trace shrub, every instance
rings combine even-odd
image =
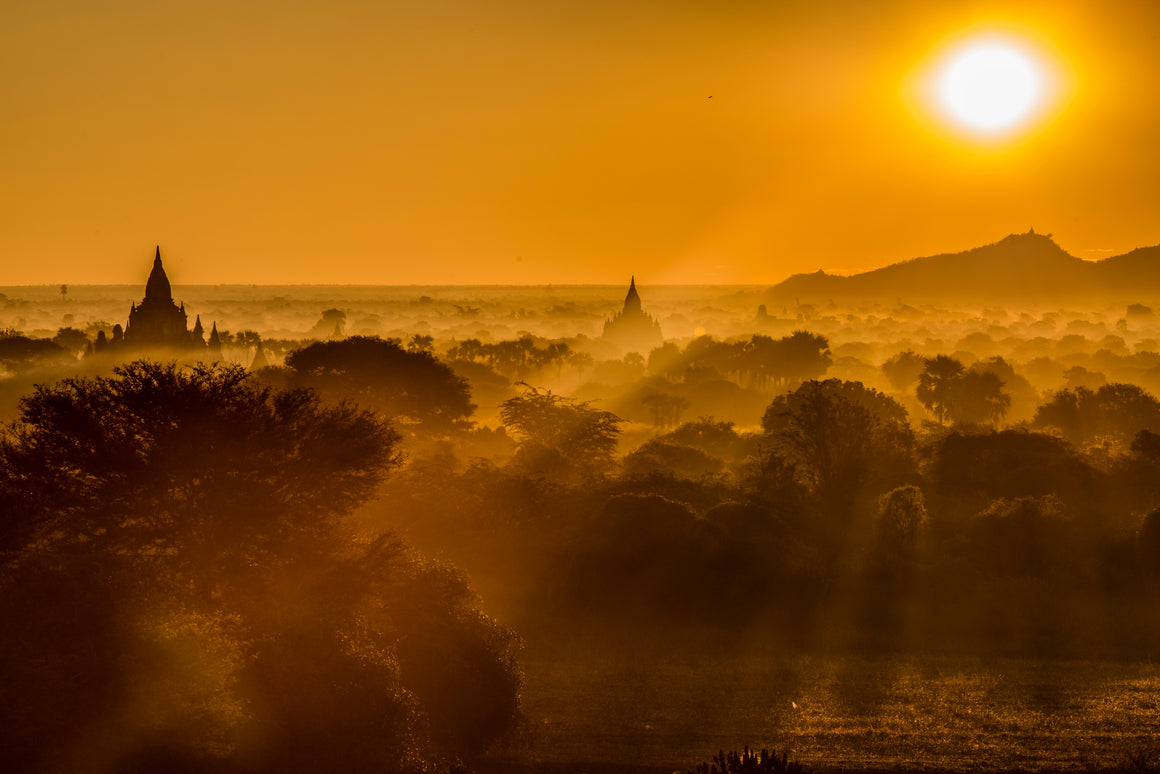
[[[702,763],[687,774],[807,774],[813,770],[796,760],[790,762],[788,750],[780,754],[763,749],[758,754],[746,746],[740,755],[735,750],[727,754],[720,750],[710,763]]]

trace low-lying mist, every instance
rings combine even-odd
[[[11,422],[0,439],[1,587],[7,629],[0,642],[8,704],[2,742],[16,770],[271,771],[568,770],[588,763],[690,768],[722,746],[785,745],[812,764],[961,768],[1039,767],[1114,766],[1137,756],[1160,717],[1145,697],[1159,678],[1149,665],[1160,639],[1160,322],[1146,305],[1071,309],[774,303],[761,288],[640,288],[640,301],[661,339],[642,347],[608,329],[634,306],[618,288],[177,288],[189,315],[217,328],[221,353],[195,347],[145,351],[95,344],[129,308],[115,288],[0,288],[0,413]]]

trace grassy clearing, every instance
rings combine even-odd
[[[1131,757],[1147,757],[1160,739],[1160,666],[1149,663],[896,655],[867,655],[705,658],[661,661],[629,655],[598,660],[526,659],[525,732],[504,754],[510,760],[523,760],[547,771],[565,771],[583,762],[591,772],[612,764],[672,771],[689,769],[719,749],[738,749],[745,744],[788,749],[814,767],[974,771],[1087,769],[1129,765]]]

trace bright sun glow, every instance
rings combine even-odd
[[[920,65],[917,95],[921,94],[922,111],[956,134],[963,135],[975,142],[1006,144],[1010,140],[1045,122],[1063,106],[1070,88],[1066,70],[1052,44],[1034,32],[998,24],[989,29],[974,29],[946,42]]]
[[[1013,45],[1003,42],[988,42],[970,45],[951,58],[942,73],[939,83],[939,99],[950,117],[968,128],[987,133],[1007,130],[1017,125],[1034,113],[1044,96],[1043,76],[1031,58]]]

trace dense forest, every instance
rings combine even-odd
[[[0,438],[1,682],[6,688],[0,744],[10,771],[417,771],[485,769],[497,749],[516,750],[529,722],[520,709],[524,658],[580,660],[611,652],[910,652],[1051,658],[1147,659],[1160,645],[1160,405],[1149,389],[1160,372],[1160,354],[1127,326],[1091,339],[1061,317],[1054,336],[1006,337],[974,330],[949,343],[875,337],[836,345],[809,310],[765,332],[671,339],[646,352],[609,353],[582,336],[471,337],[346,335],[333,309],[310,338],[282,339],[222,331],[223,354],[102,352],[93,333],[66,327],[47,337],[7,330],[0,340],[6,425]]]

